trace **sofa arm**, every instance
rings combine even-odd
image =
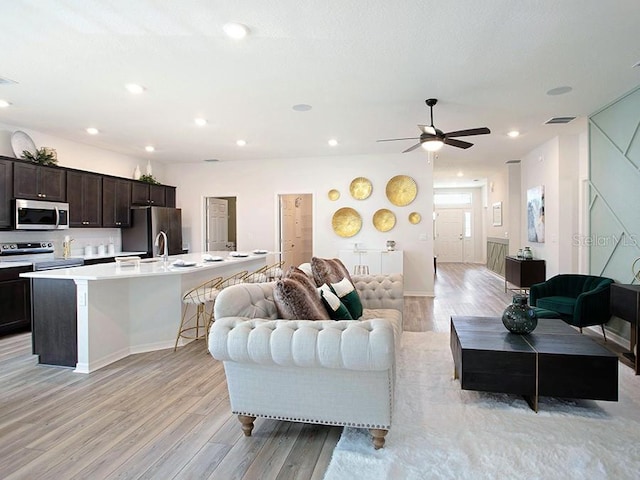
[[[610,284],[607,284],[590,291],[581,293],[577,298],[574,313],[574,318],[580,326],[597,325],[605,323],[611,318],[610,305]]]
[[[390,274],[388,275],[353,275],[352,279],[357,290],[364,308],[371,309],[395,309],[403,313],[404,299],[403,278],[402,274]]]
[[[214,322],[209,335],[209,349],[214,358],[223,361],[290,367],[347,369],[352,370],[387,370],[393,368],[395,352],[394,345],[394,332],[391,323],[382,319],[359,321],[348,320],[342,321],[281,320],[249,319],[240,317],[228,317],[218,319]]]

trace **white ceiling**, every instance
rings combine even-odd
[[[225,161],[340,155],[363,155],[399,152],[412,145],[411,141],[376,143],[376,139],[418,136],[417,123],[429,123],[425,98],[438,97],[433,123],[444,132],[487,125],[492,135],[464,138],[476,144],[466,151],[446,146],[439,153],[435,169],[443,176],[463,170],[466,178],[483,175],[483,169],[521,156],[549,138],[584,125],[584,118],[640,84],[640,36],[640,2],[636,0],[550,0],[528,1],[500,0],[313,0],[240,0],[224,2],[207,0],[15,0],[3,2],[0,11],[0,76],[18,83],[0,86],[0,97],[13,105],[0,111],[0,123],[32,129],[130,155],[152,158],[162,162],[195,162],[215,158]],[[251,35],[239,43],[226,37],[221,26],[231,21],[247,24]],[[543,125],[550,117],[574,115],[580,119],[564,126]],[[141,96],[131,96],[123,87],[129,82],[141,83],[148,90]],[[548,96],[547,90],[568,85],[574,90],[562,96]],[[407,163],[427,154],[420,149],[405,155]],[[290,107],[302,103],[314,106],[310,112],[296,112]],[[100,129],[101,135],[91,137],[83,130],[90,125]],[[210,123],[201,129],[192,122],[199,115]],[[505,134],[514,127],[523,133],[517,140]],[[157,151],[148,155],[142,148],[152,143]],[[338,147],[328,147],[328,138],[338,138]],[[241,138],[249,143],[241,149],[234,143]]]

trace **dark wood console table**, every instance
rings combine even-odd
[[[634,355],[634,348],[639,344],[639,333],[638,324],[640,317],[640,285],[619,284],[615,283],[611,285],[610,296],[610,302],[611,314],[631,323],[630,342],[630,355],[624,355],[630,357],[634,365],[636,376],[640,373],[639,355]]]
[[[509,282],[520,290],[524,290],[536,283],[544,282],[546,279],[546,264],[544,260],[538,259],[522,259],[511,256],[506,256],[505,261],[505,292],[507,292]]]

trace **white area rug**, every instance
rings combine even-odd
[[[569,400],[541,397],[538,414],[534,413],[521,396],[462,391],[458,380],[453,380],[453,361],[449,346],[449,333],[403,333],[403,346],[397,374],[395,410],[392,426],[383,449],[374,451],[368,431],[362,429],[346,428],[334,452],[324,480],[429,479],[640,479],[640,376],[636,377],[630,368],[619,364],[619,402]]]

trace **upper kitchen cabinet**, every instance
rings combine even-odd
[[[165,186],[165,206],[168,207],[175,208],[176,206],[176,187]]]
[[[166,206],[166,197],[165,192],[167,188],[163,185],[149,184],[142,182],[132,182],[132,195],[131,200],[133,205],[165,206]]]
[[[125,179],[110,177],[103,177],[102,206],[103,217],[102,222],[103,227],[130,227],[131,192],[132,182]]]
[[[102,226],[102,176],[97,174],[74,171],[67,171],[67,201],[69,204],[69,223],[71,227],[98,227]]]
[[[66,171],[61,168],[42,166],[28,163],[14,162],[13,169],[13,196],[16,198],[33,199],[64,202],[66,199]]]
[[[12,171],[13,162],[9,160],[0,159],[0,229],[9,228],[11,227],[11,202],[13,178],[13,169]]]

